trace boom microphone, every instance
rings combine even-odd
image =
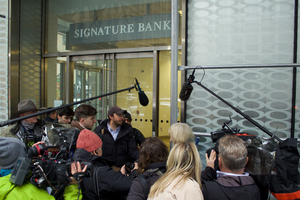
[[[195,77],[194,78],[195,69],[197,68],[195,68],[192,74],[193,75],[190,75],[187,81],[187,82],[184,83],[180,92],[179,98],[183,101],[187,101],[188,100],[193,89],[193,86],[191,84],[193,81]]]
[[[142,106],[147,106],[149,102],[148,98],[144,92],[145,91],[142,91],[139,85],[139,83],[135,77],[136,83],[137,88],[138,86],[139,101]]]

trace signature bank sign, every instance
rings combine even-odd
[[[169,12],[168,14],[148,15],[136,17],[117,19],[106,20],[100,21],[95,21],[82,23],[70,24],[69,39],[69,45],[106,42],[112,42],[128,40],[138,40],[143,39],[162,38],[171,37],[171,15]]]

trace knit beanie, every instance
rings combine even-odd
[[[102,141],[98,135],[97,135],[93,132],[87,129],[85,129],[81,131],[78,137],[76,147],[77,149],[81,148],[86,150],[86,151],[90,152],[94,151],[98,149],[102,146]]]
[[[18,139],[17,138],[5,137],[0,137],[0,169],[13,169],[17,161],[18,157],[26,157],[26,148],[24,143]]]

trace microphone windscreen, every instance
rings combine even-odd
[[[192,85],[188,83],[184,83],[181,90],[179,97],[182,101],[184,101],[188,100],[193,89],[193,86]]]
[[[138,92],[139,96],[139,101],[142,106],[147,106],[149,102],[148,98],[144,92],[143,91],[139,91],[141,92]]]

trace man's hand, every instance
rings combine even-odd
[[[38,142],[36,143],[35,143],[31,146],[35,146],[39,144],[44,144],[44,142]],[[46,145],[45,144],[45,146],[46,146]]]
[[[208,155],[206,152],[206,160],[207,166],[213,168],[214,170],[214,163],[216,159],[216,152],[213,150],[211,150],[210,156],[208,159]]]
[[[124,175],[126,175],[126,171],[125,166],[124,164],[120,170],[120,172]]]
[[[76,161],[78,162],[73,162],[71,165],[71,174],[73,175],[77,173],[82,173],[86,171],[87,169],[87,165],[85,165],[85,166],[82,170],[80,162]],[[68,183],[72,185],[73,184],[77,184],[77,180],[74,179],[74,177],[70,177],[70,178],[72,181],[73,182]]]
[[[132,169],[132,171],[136,169],[138,169],[138,163],[136,162],[134,162],[135,167]]]

